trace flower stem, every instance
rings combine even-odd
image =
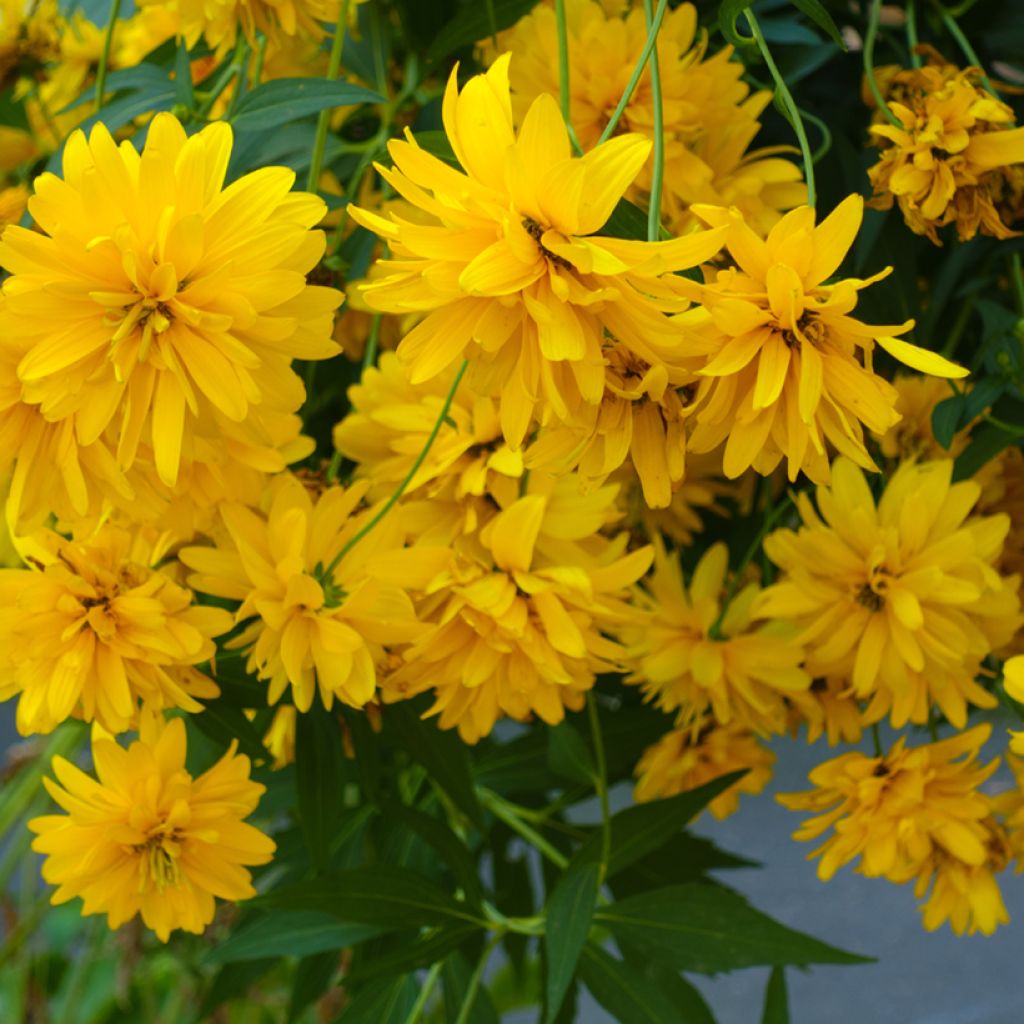
[[[594,782],[601,808],[601,856],[600,875],[602,882],[606,875],[610,864],[611,845],[611,831],[610,812],[607,779],[607,765],[604,745],[596,701],[593,691],[588,691],[587,696],[587,706],[591,735],[595,753],[596,771]]]
[[[426,977],[415,1002],[406,1019],[404,1024],[415,1024],[420,1018],[433,991],[443,966],[443,962],[439,961],[432,965]]]
[[[536,849],[557,867],[564,870],[569,863],[569,859],[553,846],[538,832],[520,818],[515,812],[514,807],[495,792],[482,788],[478,792],[483,805],[528,843]]]
[[[648,241],[656,241],[660,239],[661,227],[661,206],[664,172],[664,116],[658,52],[656,44],[651,49],[649,58],[653,103],[653,120],[654,140],[652,181],[648,215]],[[650,36],[654,25],[652,0],[644,0],[645,21]],[[657,30],[653,29],[656,41]]]
[[[952,14],[940,5],[938,4],[944,25],[972,66],[977,67],[980,71],[983,85],[989,93],[998,98],[998,94],[991,81],[987,75],[978,57],[971,44],[960,28]]]
[[[905,27],[907,43],[912,67],[919,68],[923,65],[921,57],[916,51],[919,42],[917,29],[916,12],[916,0],[907,0],[905,14]]]
[[[454,1024],[467,1024],[470,1019],[485,968],[495,948],[501,940],[502,936],[500,932],[491,938],[485,947],[469,980],[460,1010]]]
[[[1024,317],[1024,268],[1022,268],[1022,258],[1020,252],[1014,252],[1010,257],[1010,274],[1016,309],[1019,316]]]
[[[121,0],[111,0],[109,11],[109,18],[104,37],[103,45],[97,70],[95,86],[95,98],[97,112],[102,109],[104,102],[104,95],[110,56],[116,23],[120,16],[121,6]]]
[[[362,372],[364,373],[370,367],[375,365],[379,346],[379,341],[382,319],[382,313],[375,313],[372,319],[369,333],[363,355],[362,364]]]
[[[612,136],[624,112],[638,85],[650,57],[655,47],[658,34],[663,18],[667,9],[668,0],[660,0],[649,27],[647,39],[630,79],[613,113],[599,139],[598,144],[605,142]]]
[[[458,387],[468,366],[468,361],[464,360],[457,372],[434,425],[423,447],[404,478],[398,487],[374,516],[345,543],[324,572],[324,578],[329,579],[343,558],[367,535],[378,525],[398,502],[423,464],[447,418]]]
[[[557,38],[559,69],[559,94],[561,113],[574,150],[578,153],[582,151],[571,120],[570,60],[569,56],[567,18],[564,0],[555,0]]]
[[[773,79],[778,97],[786,111],[787,117],[797,136],[801,152],[807,188],[807,205],[814,209],[816,201],[816,193],[812,157],[808,140],[799,110],[772,56],[753,11],[749,7],[743,12],[754,39]]]
[[[306,191],[316,192],[322,169],[330,118],[334,108],[326,108],[319,113],[312,157],[307,180]],[[345,36],[346,35],[350,0],[343,0],[335,28],[326,76],[329,81],[335,80],[339,75]]]
[[[884,98],[878,85],[875,73],[874,60],[874,49],[879,26],[881,0],[871,0],[868,25],[863,50],[863,62],[866,81],[872,96],[878,109],[890,123],[901,128],[902,124],[889,107]]]

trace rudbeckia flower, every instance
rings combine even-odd
[[[817,488],[817,513],[806,494],[797,499],[803,527],[775,531],[764,540],[764,552],[783,571],[780,579],[761,594],[755,606],[756,614],[789,618],[800,626],[800,641],[807,646],[807,669],[817,676],[840,676],[851,681],[853,696],[869,702],[865,719],[872,723],[890,714],[893,726],[927,722],[932,701],[957,729],[966,725],[968,703],[983,707],[994,707],[997,700],[974,680],[983,659],[1009,641],[1022,623],[1017,577],[1002,577],[995,568],[1009,524],[1008,517],[972,515],[981,487],[974,481],[951,483],[952,461],[904,464],[893,476],[877,504],[862,471],[847,459],[835,461],[830,485]]]
[[[1015,235],[1007,221],[1021,212],[1003,203],[1012,186],[1006,177],[1011,165],[1024,164],[1024,127],[1015,127],[1013,109],[984,90],[980,68],[960,68],[937,61],[921,68],[902,69],[882,75],[890,110],[897,120],[895,126],[883,120],[880,112],[870,130],[882,148],[880,159],[868,172],[876,194],[871,204],[881,209],[890,209],[895,199],[910,229],[939,245],[937,229],[955,222],[960,240],[970,240],[977,232],[1005,239]]]
[[[59,756],[51,764],[58,781],[44,780],[47,790],[65,813],[35,817],[28,827],[37,834],[32,849],[46,856],[41,870],[45,881],[58,887],[50,900],[55,906],[80,896],[83,915],[106,914],[109,927],[115,929],[137,916],[165,943],[174,929],[200,934],[213,919],[216,899],[241,900],[256,895],[247,867],[269,863],[276,847],[272,839],[243,820],[255,810],[265,787],[250,780],[250,759],[236,753],[235,742],[211,769],[194,778],[186,768],[186,729],[180,717],[167,722],[152,714],[143,718],[138,739],[124,749],[111,738],[95,733],[92,745],[95,779]]]
[[[724,229],[664,242],[648,243],[596,236],[647,158],[651,143],[637,134],[618,135],[580,158],[574,157],[557,102],[547,93],[535,99],[518,132],[514,132],[508,80],[509,58],[506,54],[459,92],[454,71],[446,89],[442,112],[445,130],[462,169],[456,169],[419,147],[413,135],[388,145],[395,169],[377,168],[386,182],[408,201],[432,216],[428,226],[350,206],[352,217],[387,241],[393,258],[378,263],[385,272],[372,277],[362,289],[368,305],[385,312],[425,314],[398,346],[398,357],[411,368],[411,384],[422,384],[466,356],[474,364],[469,383],[477,392],[500,397],[501,427],[510,446],[520,447],[538,412],[547,411],[563,421],[579,417],[582,406],[599,404],[605,391],[605,338],[610,336],[652,363],[651,352],[675,354],[686,341],[686,331],[662,314],[686,308],[682,280],[673,273],[711,257],[719,248]]]
[[[219,609],[195,605],[191,591],[177,584],[168,571],[151,567],[164,553],[147,542],[143,535],[108,526],[92,537],[71,541],[44,530],[23,543],[29,567],[0,570],[0,647],[8,693],[19,693],[17,725],[21,733],[48,732],[74,714],[117,734],[133,726],[140,704],[154,710],[177,707],[193,713],[203,711],[197,698],[217,697],[218,687],[192,667],[208,660],[216,653],[212,638],[231,629],[231,615]]]
[[[745,771],[744,776],[709,803],[708,809],[717,820],[726,818],[738,809],[741,793],[755,795],[763,791],[772,778],[775,754],[760,743],[752,732],[738,725],[721,726],[710,719],[692,726],[675,728],[645,750],[636,766],[634,796],[638,803],[672,796],[699,786],[735,771]]]
[[[694,428],[689,443],[692,451],[707,452],[724,443],[724,471],[734,478],[751,466],[768,475],[785,456],[791,481],[802,471],[818,482],[828,478],[829,445],[866,468],[875,468],[864,444],[862,424],[882,435],[897,422],[894,388],[875,373],[871,364],[876,344],[902,363],[940,377],[964,377],[967,371],[942,357],[893,336],[911,329],[913,321],[891,326],[869,326],[852,317],[859,290],[887,275],[888,270],[867,280],[845,279],[828,284],[858,233],[864,201],[854,194],[846,199],[817,227],[813,210],[805,206],[789,212],[763,240],[732,210],[699,206],[693,210],[710,224],[728,226],[726,247],[736,266],[710,272],[708,282],[697,292],[704,307],[679,316],[702,333],[710,351],[698,372],[703,379],[694,402]]]
[[[638,603],[646,614],[641,623],[621,629],[620,638],[628,645],[633,671],[626,681],[640,684],[646,696],[664,711],[678,712],[678,724],[686,727],[710,714],[722,725],[735,724],[762,734],[783,730],[786,718],[785,695],[807,689],[812,679],[802,668],[803,652],[794,627],[782,621],[757,623],[752,610],[760,588],[752,582],[738,590],[724,611],[722,604],[728,565],[728,550],[722,542],[711,546],[703,555],[687,583],[677,556],[656,539],[654,570]]]
[[[173,487],[200,439],[233,438],[236,456],[257,467],[278,459],[262,417],[293,413],[305,399],[302,382],[289,366],[293,358],[322,359],[339,351],[330,335],[340,292],[307,284],[306,276],[324,252],[324,236],[312,229],[326,209],[319,197],[290,191],[295,175],[285,168],[264,168],[223,185],[233,138],[228,124],[217,122],[189,138],[173,115],[160,113],[153,120],[141,155],[127,142],[117,146],[102,123],[70,137],[63,155],[63,178],[47,172],[38,178],[28,207],[40,230],[7,227],[0,243],[0,263],[7,271],[0,325],[6,357],[16,359],[22,402],[36,407],[47,422],[74,424],[67,443],[85,448],[103,438],[125,471],[148,449],[162,484]]]
[[[410,641],[424,632],[404,587],[422,586],[442,569],[448,557],[444,549],[403,549],[391,523],[384,521],[351,548],[328,573],[335,558],[365,522],[368,512],[356,512],[368,488],[364,481],[349,488],[331,487],[314,499],[296,478],[285,475],[271,486],[267,516],[237,503],[222,507],[223,529],[219,546],[183,548],[180,558],[193,572],[188,581],[199,591],[241,603],[234,620],[247,625],[227,646],[248,650],[248,671],[269,682],[268,703],[276,703],[290,686],[297,710],[308,711],[318,691],[327,709],[337,700],[360,708],[373,696],[376,684],[376,662],[384,660],[383,645]]]

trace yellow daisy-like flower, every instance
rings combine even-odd
[[[651,143],[636,134],[619,136],[576,159],[555,99],[546,93],[535,100],[517,134],[513,129],[506,54],[485,74],[471,79],[460,93],[454,72],[444,95],[444,129],[463,170],[457,170],[420,148],[412,135],[388,145],[396,169],[378,168],[382,176],[398,193],[431,216],[431,225],[412,223],[392,212],[387,218],[350,206],[355,220],[387,240],[394,258],[379,264],[387,273],[369,279],[363,290],[368,304],[382,312],[423,312],[425,318],[399,343],[398,356],[411,368],[411,383],[420,385],[466,355],[474,365],[471,383],[477,392],[500,397],[501,424],[506,441],[518,448],[529,430],[538,406],[565,421],[576,417],[582,405],[598,405],[605,391],[605,338],[611,336],[653,365],[663,353],[676,355],[687,334],[662,313],[685,308],[683,279],[672,272],[697,264],[717,252],[725,231],[711,231],[667,242],[650,243],[595,237],[646,160]]]
[[[25,212],[29,194],[27,187],[23,185],[15,185],[0,190],[0,236],[7,225],[18,223]]]
[[[255,895],[248,867],[269,862],[276,847],[272,839],[243,820],[255,810],[265,787],[250,780],[250,759],[235,753],[235,745],[209,770],[195,778],[185,769],[186,735],[184,721],[179,718],[164,723],[158,716],[143,716],[138,739],[125,750],[111,738],[95,734],[92,745],[96,780],[59,756],[51,763],[58,782],[43,779],[49,793],[66,813],[36,817],[28,825],[37,834],[32,848],[45,856],[42,878],[58,887],[50,902],[57,905],[81,896],[83,915],[106,914],[109,927],[116,928],[137,916],[165,943],[174,929],[200,934],[214,917],[215,899],[241,900]]]
[[[448,554],[440,549],[402,550],[393,525],[383,522],[350,548],[328,574],[334,560],[364,524],[368,513],[355,514],[366,491],[366,483],[326,489],[315,503],[298,479],[285,475],[272,485],[267,516],[238,504],[226,503],[221,510],[225,534],[216,548],[192,547],[182,549],[180,560],[193,571],[189,584],[204,593],[242,602],[234,618],[249,625],[227,646],[249,650],[247,671],[269,681],[268,701],[275,704],[290,686],[295,706],[301,711],[309,710],[318,691],[325,707],[330,708],[335,699],[359,708],[373,696],[376,684],[376,662],[383,659],[382,645],[409,641],[424,633],[404,587],[422,586],[443,568]]]
[[[835,746],[840,742],[852,744],[860,740],[864,727],[862,711],[859,703],[852,695],[848,684],[845,680],[834,677],[826,679],[815,679],[808,690],[786,696],[790,704],[789,732],[795,737],[802,723],[806,725],[806,743],[813,744],[821,735],[827,735],[828,746]]]
[[[802,667],[803,652],[794,628],[784,622],[756,622],[751,610],[761,588],[753,582],[738,590],[723,612],[722,602],[728,566],[728,550],[722,542],[711,546],[702,556],[687,584],[678,557],[656,539],[654,571],[639,604],[648,613],[638,625],[620,630],[620,637],[629,647],[633,672],[626,681],[640,684],[648,698],[664,711],[678,712],[680,725],[686,727],[710,714],[722,725],[734,724],[764,734],[785,729],[787,694],[807,690],[812,680]]]
[[[935,438],[932,427],[932,414],[937,404],[954,396],[948,382],[939,378],[905,374],[898,374],[892,382],[896,395],[894,407],[900,417],[899,421],[882,436],[879,443],[883,456],[898,463],[915,460],[954,458],[966,447],[969,439],[968,430],[963,430],[955,435],[949,449],[943,448]]]
[[[433,628],[403,652],[404,664],[398,664],[381,682],[384,700],[393,702],[432,689],[436,700],[430,712],[438,714],[441,728],[457,727],[463,740],[472,744],[490,732],[498,718],[504,715],[523,722],[535,715],[551,725],[562,721],[566,709],[579,710],[598,673],[623,671],[624,649],[604,634],[633,613],[623,599],[650,563],[650,547],[624,555],[626,535],[608,541],[597,532],[616,517],[614,486],[581,497],[571,476],[554,482],[532,474],[527,493],[496,513],[478,533],[475,556],[464,555],[430,585],[431,595],[421,603],[421,613]]]
[[[956,728],[965,726],[968,704],[995,707],[996,699],[974,681],[982,659],[1008,641],[1022,624],[1017,577],[1002,578],[995,568],[1009,523],[1007,517],[971,515],[981,489],[973,480],[951,484],[952,461],[904,464],[892,477],[877,505],[862,471],[846,458],[834,463],[831,484],[817,488],[818,514],[805,494],[797,501],[803,524],[799,530],[780,529],[765,538],[764,551],[785,575],[761,594],[756,606],[757,615],[787,617],[801,626],[800,640],[807,646],[807,669],[815,675],[849,678],[856,698],[870,701],[865,714],[869,723],[890,714],[893,726],[926,722],[933,701]]]
[[[992,801],[978,788],[998,767],[998,757],[986,766],[979,764],[980,749],[991,734],[991,726],[981,725],[945,740],[912,748],[901,737],[884,757],[851,752],[825,762],[809,773],[813,790],[776,796],[786,808],[814,812],[793,837],[804,842],[829,835],[809,857],[819,858],[818,877],[827,882],[839,868],[858,859],[857,872],[870,877],[883,876],[899,884],[915,877],[939,851],[968,867],[980,867],[989,861],[988,840]]]
[[[216,653],[212,638],[231,629],[231,615],[219,609],[195,605],[191,591],[177,584],[167,570],[151,568],[164,555],[141,535],[106,526],[96,536],[70,541],[44,530],[22,544],[30,567],[0,570],[0,646],[10,689],[20,694],[16,722],[21,733],[49,732],[72,714],[96,722],[114,734],[132,727],[140,705],[155,710],[176,707],[192,712],[203,711],[197,699],[217,696],[217,686],[192,667],[208,660]]]
[[[721,820],[738,810],[741,793],[755,795],[763,791],[772,778],[772,767],[777,757],[758,741],[753,733],[737,725],[721,726],[711,722],[702,726],[673,729],[644,751],[634,771],[637,780],[634,790],[635,800],[642,802],[671,796],[704,784],[731,772],[744,770],[744,776],[709,803],[708,809],[715,818]]]
[[[665,14],[657,37],[665,148],[663,217],[675,233],[682,234],[696,223],[686,210],[694,202],[737,205],[750,220],[767,231],[784,210],[807,200],[798,166],[775,155],[776,151],[746,152],[760,126],[757,117],[771,98],[767,90],[751,96],[730,46],[708,55],[706,32],[698,34],[696,8],[685,2]],[[584,151],[592,149],[606,128],[645,47],[648,31],[640,4],[603,4],[593,0],[570,0],[566,5],[570,75],[570,120]],[[541,94],[560,95],[557,18],[550,5],[540,4],[499,38],[500,50],[512,52],[511,77],[513,115],[521,123],[531,103]],[[654,138],[653,84],[648,64],[629,100],[615,130]],[[629,194],[644,202],[651,186],[651,164],[645,164]]]
[[[939,61],[920,68],[904,69],[884,75],[889,107],[898,124],[889,124],[878,115],[870,130],[883,149],[879,160],[868,172],[876,195],[871,204],[886,210],[896,201],[910,229],[939,245],[937,229],[955,222],[960,240],[971,239],[978,231],[1002,239],[1016,234],[1004,220],[1002,207],[1009,165],[1024,163],[1024,127],[1014,127],[1014,110],[984,89],[981,69],[973,67],[962,69]]]
[[[9,271],[0,318],[3,348],[16,359],[23,403],[36,407],[47,422],[74,424],[66,443],[84,447],[105,439],[122,470],[132,466],[142,449],[150,449],[160,481],[171,488],[192,460],[196,440],[230,438],[234,457],[262,468],[279,459],[263,419],[296,411],[305,397],[302,382],[290,368],[292,358],[321,359],[338,352],[330,333],[340,292],[307,284],[306,276],[324,252],[324,234],[309,229],[323,217],[324,203],[312,194],[290,192],[295,173],[284,168],[265,167],[223,187],[233,137],[229,125],[216,122],[189,138],[172,114],[155,116],[141,155],[128,142],[117,146],[102,123],[69,139],[63,156],[64,179],[48,173],[38,178],[28,207],[41,232],[9,226],[0,241],[0,263]],[[20,456],[20,446],[4,454]]]
[[[766,475],[785,457],[791,481],[802,471],[818,482],[828,478],[829,445],[866,468],[875,468],[864,444],[862,424],[882,435],[897,422],[894,389],[871,369],[875,343],[901,362],[936,376],[963,377],[968,372],[933,353],[891,336],[912,328],[913,321],[897,326],[868,326],[852,317],[859,291],[889,271],[867,280],[845,279],[828,285],[858,233],[864,201],[854,194],[845,200],[817,227],[813,210],[805,206],[789,212],[763,240],[732,210],[697,206],[694,211],[711,224],[728,226],[726,246],[736,266],[712,272],[708,283],[698,292],[704,307],[680,316],[703,333],[709,354],[699,371],[703,381],[694,402],[694,429],[688,443],[694,452],[709,451],[724,443],[724,472],[734,478],[751,466]]]
[[[1018,655],[1005,660],[1003,667],[1003,680],[1006,693],[1014,700],[1020,704],[1024,704],[1024,655]],[[1024,755],[1024,730],[1011,732],[1010,750],[1017,755]],[[1022,814],[1022,824],[1024,824],[1024,814]]]

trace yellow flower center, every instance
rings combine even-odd
[[[884,606],[892,575],[884,566],[876,566],[871,569],[869,579],[857,590],[855,599],[859,604],[873,612],[880,611]]]
[[[571,264],[563,258],[552,252],[543,245],[541,240],[546,230],[541,224],[529,217],[524,217],[522,224],[527,233],[533,238],[544,257],[556,265],[566,269],[571,269]]]
[[[181,871],[177,858],[180,853],[179,836],[176,829],[170,833],[154,835],[144,844],[134,847],[135,852],[140,855],[140,873],[139,892],[145,891],[148,882],[154,884],[159,892],[163,892],[166,887],[179,885],[181,880]]]

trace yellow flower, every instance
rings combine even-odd
[[[227,647],[249,649],[248,671],[269,680],[268,701],[273,705],[290,686],[294,703],[301,712],[309,709],[318,690],[324,706],[330,709],[335,699],[360,708],[375,694],[376,662],[384,658],[381,645],[411,640],[423,632],[404,587],[423,585],[443,567],[448,554],[440,549],[402,550],[393,522],[384,521],[348,551],[328,576],[327,568],[362,526],[368,513],[355,513],[366,491],[366,484],[327,488],[315,503],[297,478],[285,475],[271,486],[267,516],[233,502],[221,508],[224,532],[216,548],[188,547],[179,554],[183,563],[195,572],[189,578],[190,585],[205,593],[241,602],[234,619],[249,624]]]
[[[642,685],[645,695],[664,711],[678,711],[678,724],[686,727],[710,714],[722,725],[734,724],[761,734],[785,729],[787,694],[806,690],[812,680],[802,668],[803,652],[794,628],[781,621],[755,625],[752,607],[761,588],[752,582],[737,591],[723,613],[722,600],[728,565],[728,550],[722,542],[711,546],[701,557],[688,584],[684,580],[678,554],[669,552],[656,538],[654,572],[639,603],[648,613],[642,622],[619,632],[628,647],[634,671],[626,681]]]
[[[624,555],[626,535],[608,541],[597,532],[616,517],[614,486],[581,497],[571,476],[555,482],[532,473],[526,492],[492,517],[473,538],[475,553],[463,555],[430,585],[430,595],[421,604],[421,613],[433,628],[403,652],[404,664],[398,664],[381,682],[384,700],[393,702],[432,689],[436,700],[430,712],[439,714],[441,728],[457,727],[463,740],[470,744],[487,735],[502,714],[523,722],[535,715],[551,725],[563,720],[565,709],[579,710],[598,673],[623,671],[623,648],[604,634],[633,613],[623,599],[650,562],[650,547]]]
[[[988,514],[1006,514],[1010,520],[1010,529],[1005,542],[999,564],[1001,573],[1024,575],[1024,454],[1019,446],[1011,445],[1000,456],[984,466],[975,477],[984,488],[978,507]]]
[[[875,193],[873,205],[887,210],[895,199],[910,229],[939,245],[937,229],[955,222],[960,240],[971,239],[978,231],[1001,239],[1013,236],[1000,208],[1007,188],[1006,174],[1010,165],[1024,163],[1024,127],[1014,127],[1013,109],[984,90],[981,70],[972,66],[962,70],[939,60],[920,69],[902,69],[887,75],[888,105],[898,124],[882,121],[880,112],[870,130],[883,148],[879,161],[868,171]]]
[[[229,126],[216,122],[189,138],[172,114],[155,116],[141,156],[128,142],[118,147],[102,124],[70,138],[64,152],[64,180],[48,173],[38,177],[28,208],[43,232],[9,226],[0,241],[0,263],[8,270],[0,326],[6,358],[15,360],[24,403],[36,407],[48,423],[74,423],[65,443],[82,448],[104,439],[122,471],[132,466],[142,450],[149,449],[162,484],[173,487],[199,440],[233,439],[235,458],[261,468],[278,460],[266,421],[294,412],[305,398],[302,382],[290,368],[292,358],[323,359],[338,352],[330,336],[339,293],[305,282],[325,248],[322,232],[309,230],[322,216],[325,205],[314,195],[289,192],[295,175],[285,168],[266,167],[223,187],[232,138]],[[85,484],[80,482],[77,510],[87,501]],[[36,465],[33,471],[49,473],[51,467]]]
[[[675,234],[682,234],[695,223],[686,211],[693,202],[737,205],[752,222],[769,229],[783,210],[807,201],[797,165],[774,156],[774,151],[746,152],[760,127],[757,118],[771,97],[766,90],[751,96],[742,78],[743,65],[733,60],[730,46],[708,56],[706,32],[697,33],[697,15],[693,4],[684,3],[665,14],[658,37],[665,148],[663,216]],[[567,7],[570,98],[570,120],[583,149],[592,150],[610,120],[644,48],[648,33],[640,4],[602,4],[594,0],[569,0]],[[513,111],[516,122],[521,123],[531,103],[541,94],[560,95],[557,20],[550,5],[538,5],[498,40],[501,51],[512,51],[511,79]],[[648,64],[616,127],[616,132],[638,132],[654,140],[653,88]],[[644,203],[651,186],[651,162],[646,163],[628,194]]]
[[[97,780],[59,756],[51,763],[58,782],[43,779],[49,793],[66,813],[36,817],[28,825],[37,834],[32,848],[46,857],[42,867],[43,879],[58,887],[50,902],[57,905],[81,896],[83,915],[106,914],[109,927],[116,928],[138,915],[165,942],[175,928],[199,934],[213,920],[216,899],[241,900],[255,895],[248,866],[268,863],[276,847],[271,838],[242,820],[254,811],[265,788],[249,779],[249,758],[235,753],[235,743],[211,769],[195,778],[185,769],[186,733],[183,719],[167,721],[144,715],[138,739],[125,750],[111,738],[94,735],[92,750]]]
[[[0,645],[11,685],[20,695],[16,723],[21,733],[48,732],[73,714],[117,734],[133,726],[140,704],[153,710],[176,707],[192,712],[203,711],[196,698],[216,697],[218,687],[191,666],[207,661],[216,653],[212,638],[230,629],[231,615],[219,609],[195,605],[190,591],[177,584],[167,570],[151,568],[165,555],[138,533],[132,534],[107,526],[96,535],[71,541],[44,530],[22,544],[30,567],[0,570]]]
[[[896,392],[894,408],[900,417],[899,421],[882,436],[879,443],[883,456],[898,462],[950,458],[955,458],[967,446],[969,434],[966,428],[955,435],[949,449],[943,448],[935,438],[932,427],[932,414],[937,404],[954,396],[948,382],[938,378],[898,373],[891,383]]]
[[[1005,660],[1003,667],[1004,688],[1007,694],[1018,703],[1024,704],[1024,655],[1018,655]],[[1011,741],[1010,748],[1012,752],[1018,755],[1024,755],[1024,730],[1020,731],[1011,731]],[[1022,824],[1024,824],[1024,816],[1022,816]],[[1017,766],[1014,761],[1015,770]]]
[[[995,698],[974,681],[982,659],[1008,641],[1022,623],[1017,577],[1002,578],[995,568],[1009,523],[1007,517],[971,515],[981,489],[973,480],[951,484],[952,461],[904,464],[892,477],[877,505],[863,473],[847,459],[834,463],[831,485],[817,488],[818,516],[806,494],[797,501],[803,525],[798,531],[781,529],[766,537],[763,550],[785,575],[762,594],[755,608],[758,615],[790,618],[801,627],[800,640],[807,645],[807,669],[817,676],[839,676],[850,680],[854,697],[869,701],[865,721],[874,722],[889,714],[894,726],[927,722],[932,701],[958,729],[966,724],[967,704],[995,707]]]
[[[394,258],[380,264],[388,273],[368,281],[363,293],[373,309],[426,314],[399,345],[398,355],[411,369],[411,384],[421,384],[466,356],[475,364],[470,383],[480,393],[499,396],[502,433],[514,448],[524,440],[538,407],[565,421],[574,418],[583,404],[598,405],[605,391],[604,339],[609,335],[649,363],[677,353],[687,334],[661,313],[685,308],[683,279],[673,273],[715,254],[725,231],[713,231],[667,242],[649,243],[595,237],[646,159],[651,143],[634,133],[615,138],[575,159],[556,101],[547,93],[535,99],[518,133],[513,132],[507,54],[459,92],[453,72],[442,104],[445,131],[464,171],[453,168],[420,148],[413,137],[388,144],[396,169],[378,169],[393,189],[433,217],[428,227],[350,206],[352,217],[387,240]]]
[[[745,770],[744,776],[709,803],[708,808],[715,818],[721,820],[737,811],[741,792],[755,795],[761,792],[771,779],[775,755],[758,741],[753,733],[737,725],[722,726],[709,722],[701,727],[675,728],[643,752],[634,772],[637,781],[633,796],[639,802],[672,796],[734,771]]]
[[[272,721],[263,738],[264,745],[274,758],[272,766],[275,770],[282,768],[294,762],[295,756],[295,740],[297,711],[293,705],[279,704],[275,709]]]
[[[818,877],[827,882],[840,867],[858,859],[858,872],[870,877],[883,876],[899,884],[915,877],[939,851],[969,868],[987,864],[992,802],[978,788],[998,767],[998,757],[985,767],[979,763],[980,749],[991,733],[991,726],[981,725],[945,740],[910,748],[901,737],[886,755],[873,757],[859,752],[843,754],[816,767],[808,777],[815,788],[807,792],[777,795],[778,801],[791,810],[806,810],[814,813],[793,836],[800,841],[815,840],[829,833],[823,844],[809,855],[819,859]]]
[[[0,190],[0,236],[8,224],[14,224],[19,222],[25,211],[29,193],[27,187],[23,185],[16,185]]]
[[[850,195],[818,226],[814,211],[806,206],[789,212],[763,240],[735,212],[701,205],[693,209],[710,224],[729,226],[725,244],[736,266],[715,272],[699,293],[703,307],[680,316],[705,336],[707,357],[699,373],[704,378],[694,402],[694,429],[689,441],[692,451],[707,452],[725,442],[724,472],[734,478],[751,466],[768,475],[785,455],[790,480],[802,470],[818,482],[828,478],[828,444],[866,468],[875,468],[863,441],[862,424],[882,435],[899,420],[893,409],[895,391],[871,369],[875,343],[901,362],[937,376],[961,377],[968,372],[937,355],[891,336],[912,328],[913,321],[897,326],[868,326],[852,317],[858,291],[887,273],[865,280],[847,279],[825,284],[835,273],[856,236],[862,218],[863,200]]]
[[[807,691],[787,695],[790,706],[790,718],[789,731],[795,737],[802,722],[806,724],[806,740],[808,744],[814,743],[822,734],[826,735],[829,746],[836,746],[839,742],[855,744],[860,740],[863,730],[862,712],[859,703],[852,696],[847,681],[833,677],[826,679],[816,679]]]

